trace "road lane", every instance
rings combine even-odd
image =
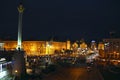
[[[96,68],[92,68],[92,71],[88,72],[86,68],[87,67],[74,67],[66,68],[68,67],[64,68],[63,68],[56,72],[48,75],[43,78],[43,80],[103,80],[103,78],[101,78],[101,74],[99,72]]]

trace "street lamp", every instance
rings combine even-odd
[[[49,52],[50,46],[51,45],[47,44],[47,48],[48,52],[47,52],[49,56]]]
[[[18,70],[15,70],[16,75],[18,72]]]
[[[46,42],[46,54],[48,54],[49,55],[51,51],[50,48],[51,50],[52,44],[51,42]]]

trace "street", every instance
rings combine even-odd
[[[85,67],[66,67],[62,68],[58,71],[54,73],[48,75],[43,78],[43,80],[103,80],[103,77],[102,79],[101,75],[97,69],[93,68],[92,67],[91,71],[87,71],[87,68]]]

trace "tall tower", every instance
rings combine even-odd
[[[14,63],[13,64],[12,69],[13,67],[12,72],[12,73],[16,78],[17,76],[17,80],[26,80],[22,78],[26,78],[24,77],[26,74],[26,68],[25,63],[26,65],[25,58],[25,52],[20,50],[22,49],[22,17],[24,9],[23,5],[22,4],[21,2],[18,7],[19,16],[18,25],[18,41],[17,45],[18,51],[14,53],[13,58]]]
[[[18,35],[17,48],[21,49],[22,47],[22,18],[24,10],[23,4],[21,2],[18,7],[19,16],[18,25]]]

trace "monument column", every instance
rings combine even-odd
[[[24,8],[21,2],[20,5],[18,7],[19,16],[18,25],[18,35],[17,48],[21,49],[22,47],[22,18],[24,10]]]

